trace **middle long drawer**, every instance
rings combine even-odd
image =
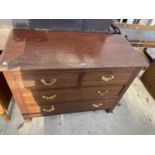
[[[120,85],[114,86],[112,86],[108,85],[110,86],[98,87],[93,87],[75,88],[62,89],[48,90],[30,90],[20,89],[23,100],[26,104],[33,103],[31,102],[36,102],[39,104],[44,103],[46,102],[51,104],[64,102],[71,101],[78,101],[96,99],[101,99],[110,98],[118,96],[123,86],[118,86]]]

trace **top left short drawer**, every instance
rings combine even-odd
[[[78,72],[70,72],[56,71],[52,71],[48,70],[46,71],[30,71],[14,72],[14,75],[19,88],[32,89],[46,89],[57,88],[61,88],[76,87],[77,85],[78,76]]]

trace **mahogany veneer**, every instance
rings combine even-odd
[[[135,51],[130,44],[124,37],[120,35],[96,33],[64,32],[37,31],[29,30],[13,30],[9,38],[0,62],[0,69],[3,73],[11,89],[15,99],[25,119],[39,116],[65,113],[92,110],[105,109],[109,111],[112,111],[141,68],[146,66],[147,64],[144,58]]]

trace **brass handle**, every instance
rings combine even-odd
[[[100,103],[98,104],[93,104],[93,107],[98,108],[102,106],[104,104]]]
[[[107,82],[112,80],[116,77],[113,75],[109,76],[102,76],[101,79],[102,80]]]
[[[57,80],[56,78],[49,79],[45,79],[41,78],[40,80],[44,85],[48,86],[52,86]]]
[[[48,100],[54,100],[56,98],[56,94],[55,94],[51,96],[42,96],[43,99]]]
[[[52,104],[52,107],[48,109],[47,108],[43,108],[42,111],[45,112],[49,113],[55,110],[54,106]]]
[[[103,96],[108,93],[110,92],[107,90],[103,91],[97,90],[97,94],[101,96]]]

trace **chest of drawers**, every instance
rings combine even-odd
[[[141,68],[146,66],[146,61],[142,56],[135,52],[131,45],[120,35],[95,33],[63,32],[34,31],[27,30],[13,30],[9,37],[8,42],[0,60],[0,69],[3,73],[12,91],[14,97],[25,119],[40,116],[66,113],[93,110],[104,109],[108,111],[112,111],[137,74]]]

